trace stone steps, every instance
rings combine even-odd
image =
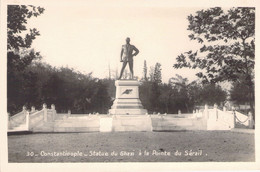
[[[134,116],[136,115],[127,115],[121,116],[119,115],[115,115],[113,118],[112,125],[112,131],[152,131],[152,124],[150,116],[144,115]]]
[[[206,128],[206,123],[203,123],[203,119],[185,118],[169,118],[153,117],[152,120],[153,131],[170,131],[187,130],[205,130]]]
[[[68,115],[64,114],[56,116],[61,117],[55,120],[50,117],[46,123],[43,118],[38,120],[32,121],[33,119],[30,120],[30,131],[35,132],[103,132],[144,131],[167,131],[190,130],[231,130],[229,124],[219,120],[219,121],[214,118],[206,119],[203,117],[195,117],[191,114],[171,115],[149,115],[141,114],[119,115],[90,115],[86,114],[82,115]],[[28,131],[25,123],[13,126],[7,131]]]
[[[49,122],[42,122],[33,128],[32,129],[33,132],[92,132],[99,131],[99,118],[94,118],[88,117],[90,118],[74,117],[70,117],[63,120],[56,120]]]
[[[32,129],[34,133],[35,132],[53,132],[53,127],[54,129],[53,125],[54,127],[54,122],[41,122],[40,124],[36,126]]]
[[[23,131],[28,131],[27,125],[25,124],[21,124],[21,125],[14,127],[9,128],[8,131],[8,132],[12,132]]]
[[[207,130],[231,130],[231,128],[228,124],[221,121],[209,120],[208,119],[207,125],[207,127],[208,125]]]

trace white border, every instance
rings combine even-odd
[[[6,28],[7,4],[20,4],[27,5],[25,4],[43,5],[47,3],[57,3],[55,4],[64,3],[94,3],[101,6],[101,0],[79,0],[75,1],[71,0],[12,0],[1,0],[0,20],[1,24],[0,31],[0,61],[0,94],[1,98],[0,109],[0,154],[0,171],[6,172],[17,171],[27,171],[25,172],[34,171],[42,172],[51,171],[75,171],[73,170],[82,171],[125,171],[165,171],[188,170],[196,171],[203,170],[260,170],[259,157],[259,148],[260,142],[259,129],[259,125],[256,125],[255,137],[256,153],[256,162],[226,162],[228,163],[220,162],[191,162],[193,163],[179,162],[175,163],[171,162],[162,163],[158,162],[154,163],[8,163],[7,150],[7,118],[6,81],[7,70],[6,67],[7,62],[6,57],[7,52],[6,48],[7,42]],[[247,6],[256,7],[256,55],[255,57],[260,57],[259,54],[260,47],[258,42],[260,29],[259,24],[259,2],[256,0],[202,0],[131,0],[107,0],[111,6],[120,7],[120,5],[141,6],[152,6],[157,7],[161,6],[176,7],[202,7],[202,8],[219,6],[223,7],[240,6]],[[259,107],[258,97],[259,93],[258,89],[259,83],[259,70],[258,72],[259,62],[256,58],[256,95],[256,107]],[[260,124],[259,119],[260,114],[258,108],[256,108],[256,124]]]

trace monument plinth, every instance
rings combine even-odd
[[[139,81],[135,80],[117,80],[116,82],[115,80],[116,91],[116,95],[113,105],[109,111],[110,114],[121,115],[139,115],[146,114],[147,112],[147,110],[143,108],[142,104],[139,98],[139,85],[140,85]]]

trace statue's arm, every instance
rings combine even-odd
[[[139,53],[139,50],[134,46],[133,45],[133,50],[136,52],[132,55],[135,56]]]
[[[123,54],[124,51],[122,46],[120,58],[120,62],[122,62],[122,58]]]

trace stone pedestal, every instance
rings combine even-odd
[[[139,81],[135,80],[117,80],[116,82],[115,80],[116,92],[116,97],[114,101],[113,105],[109,111],[110,114],[119,115],[143,115],[147,113],[147,110],[143,108],[143,107],[139,98],[139,85],[140,85]]]

